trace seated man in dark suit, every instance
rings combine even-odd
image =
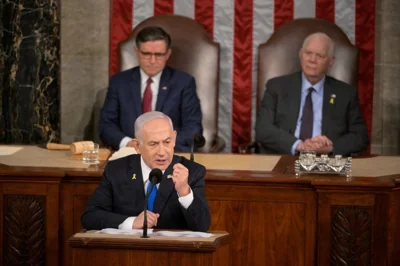
[[[139,62],[139,66],[116,74],[111,78],[105,102],[101,111],[100,124],[100,136],[104,144],[111,146],[115,150],[128,146],[133,147],[134,130],[132,122],[141,114],[153,110],[161,111],[170,117],[177,132],[175,151],[190,151],[190,147],[194,133],[202,134],[202,116],[199,99],[196,93],[195,78],[183,72],[166,66],[166,62],[171,54],[171,38],[161,27],[146,27],[137,34],[135,52]]]
[[[139,154],[132,155],[108,162],[101,182],[89,200],[86,209],[81,218],[82,226],[87,229],[119,228],[124,229],[138,229],[143,228],[143,210],[146,191],[149,185],[148,178],[151,170],[157,168],[163,171],[163,178],[158,187],[154,186],[155,198],[152,202],[148,201],[147,222],[149,228],[154,227],[168,229],[187,229],[197,231],[207,231],[210,225],[210,212],[205,195],[205,183],[204,178],[206,170],[203,166],[180,156],[173,155],[177,131],[173,131],[171,118],[160,112],[152,111],[139,116],[135,123],[135,134],[134,145]]]
[[[314,150],[318,153],[330,153],[346,155],[364,150],[367,146],[369,141],[366,124],[360,110],[358,96],[356,88],[326,75],[327,70],[334,62],[334,43],[325,33],[314,33],[306,38],[299,53],[302,72],[295,73],[271,79],[267,82],[266,89],[256,123],[256,139],[261,145],[262,153],[293,154],[302,150]]]

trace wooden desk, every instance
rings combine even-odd
[[[190,265],[203,266],[230,266],[232,262],[229,253],[229,234],[225,232],[214,232],[215,236],[208,238],[172,237],[152,236],[147,239],[143,239],[135,235],[107,235],[88,232],[76,234],[69,239],[68,243],[72,250],[72,255],[71,266],[81,266],[94,265],[98,266],[121,265],[132,265],[155,266],[163,265],[184,266]]]
[[[294,156],[283,156],[271,171],[212,170],[209,164],[206,180],[206,192],[212,215],[211,230],[222,230],[230,232],[232,238],[230,249],[233,265],[297,265],[301,266],[318,265],[344,265],[338,261],[356,265],[400,265],[400,167],[391,170],[398,173],[387,176],[379,176],[385,170],[349,178],[337,176],[303,176],[296,178],[293,174]],[[102,166],[89,169],[13,167],[1,166],[0,172],[0,240],[3,246],[0,255],[3,264],[14,261],[19,256],[10,246],[21,252],[26,257],[38,262],[45,261],[47,265],[57,265],[58,260],[64,265],[70,265],[71,251],[67,244],[68,238],[81,230],[80,217],[88,199],[96,187],[102,175]],[[246,161],[252,166],[251,158],[259,162],[266,160],[265,156],[239,157],[244,155],[230,155],[237,161]],[[30,241],[18,246],[14,240],[21,236],[29,237]],[[374,160],[358,164],[353,160],[354,164],[366,169],[374,165]],[[210,162],[214,162],[212,154],[195,156],[199,161],[202,156]],[[392,161],[393,157],[386,158],[377,157],[375,162]],[[361,169],[353,169],[353,173],[362,172]]]

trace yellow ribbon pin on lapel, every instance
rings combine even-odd
[[[132,180],[136,180],[136,174],[133,174],[132,179]]]
[[[333,93],[330,97],[330,104],[334,104],[335,102],[336,95],[334,94]]]

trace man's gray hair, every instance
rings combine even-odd
[[[173,129],[173,126],[172,121],[169,116],[168,116],[161,112],[157,111],[150,111],[152,112],[147,112],[139,116],[136,120],[134,125],[135,137],[140,143],[142,141],[142,137],[141,135],[144,124],[155,119],[166,119],[169,123],[172,129]]]
[[[307,36],[304,40],[302,46],[302,48],[306,48],[305,47],[310,40],[312,38],[316,36],[323,37],[327,39],[328,41],[328,56],[332,57],[334,54],[335,45],[333,40],[326,34],[322,32],[316,32]]]

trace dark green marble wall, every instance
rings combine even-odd
[[[59,41],[60,37],[59,28],[59,5],[56,0],[0,0],[0,36],[1,40],[0,49],[0,143],[22,143],[27,144],[44,143],[50,140],[57,142],[60,138],[60,117],[59,54]]]

